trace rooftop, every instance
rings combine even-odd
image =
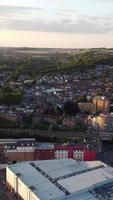
[[[75,198],[78,200],[91,200],[104,199],[100,193],[104,187],[104,192],[106,191],[106,196],[109,188],[113,187],[113,168],[108,166],[103,163],[99,161],[81,162],[77,162],[71,159],[62,159],[60,160],[53,160],[25,162],[20,163],[8,166],[9,169],[18,176],[19,173],[19,178],[27,185],[40,200],[66,200],[64,199],[71,200],[75,200]],[[112,195],[113,192],[109,193]],[[106,197],[105,200],[107,199]]]
[[[106,97],[102,96],[95,96],[94,99],[99,100],[108,100]]]

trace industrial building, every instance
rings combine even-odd
[[[42,143],[35,141],[36,140],[32,138],[28,139],[27,138],[23,139],[16,139],[8,140],[6,139],[2,140],[1,138],[0,143],[0,156],[4,162],[19,162],[33,160],[48,160],[53,159],[70,158],[74,159],[78,161],[88,161],[95,160],[96,158],[96,146],[93,146],[89,144],[75,143],[58,144],[50,143]]]
[[[99,161],[81,162],[77,162],[71,159],[60,159],[58,160],[34,161],[24,162],[8,166],[7,165],[6,171],[6,175],[7,187],[12,193],[12,195],[17,196],[17,199],[26,200],[113,200],[113,168]]]
[[[78,145],[55,145],[54,152],[54,157],[55,159],[64,158],[70,158],[74,159],[78,161],[91,161],[96,159],[96,152],[93,148],[93,150],[89,149],[90,148],[86,145],[80,144],[76,144]]]

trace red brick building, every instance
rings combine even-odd
[[[7,161],[11,161],[11,162],[15,161],[19,162],[23,161],[36,160],[48,160],[53,159],[70,158],[74,159],[78,161],[91,161],[96,159],[96,152],[97,151],[88,149],[87,145],[83,144],[65,145],[58,145],[51,143],[41,143],[35,141],[35,140],[19,139],[21,140],[12,141],[14,142],[3,144],[5,145],[1,144],[2,150]]]

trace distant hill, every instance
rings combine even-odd
[[[6,70],[11,72],[11,78],[13,79],[17,79],[20,74],[27,74],[31,76],[31,77],[35,77],[37,73],[45,73],[65,71],[69,71],[69,72],[78,70],[82,71],[88,69],[93,68],[97,65],[113,65],[113,49],[100,48],[86,49],[64,49],[34,48],[29,48],[23,47],[21,48],[0,48],[0,71],[2,71]]]

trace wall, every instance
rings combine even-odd
[[[17,177],[7,166],[6,171],[6,178],[7,182],[11,187],[12,188],[11,191],[13,191],[18,194],[20,194],[18,195],[24,199],[22,200],[41,200],[37,197],[36,196],[23,182],[22,182],[19,177]]]

